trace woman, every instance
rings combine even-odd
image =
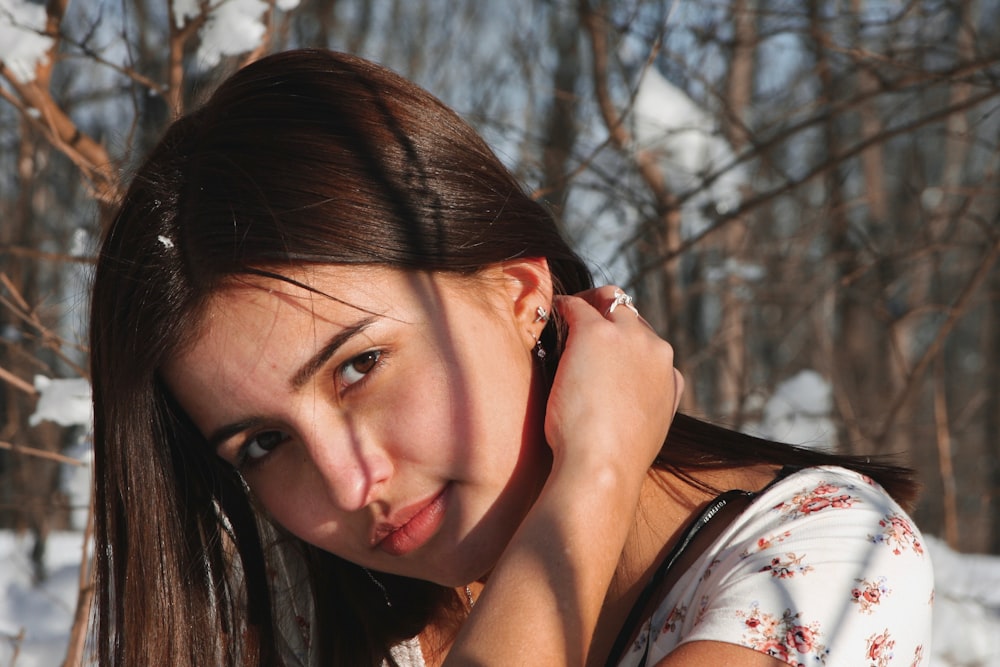
[[[892,650],[914,665],[928,654],[931,581],[918,535],[895,501],[911,502],[915,487],[903,469],[751,439],[674,413],[682,386],[669,349],[642,321],[629,298],[611,287],[592,289],[589,274],[542,207],[528,198],[480,138],[439,101],[394,74],[361,59],[323,51],[296,51],[265,58],[228,79],[203,108],[174,123],[136,175],[102,244],[95,280],[91,332],[97,478],[97,650],[101,664],[542,664],[882,664]]]

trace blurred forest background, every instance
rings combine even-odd
[[[822,426],[806,440],[846,452],[892,454],[917,469],[926,491],[914,515],[923,529],[965,552],[1000,553],[1000,39],[1000,0],[301,0],[0,0],[0,527],[33,534],[41,555],[48,531],[70,527],[74,500],[60,482],[60,471],[82,460],[87,427],[32,418],[48,378],[86,378],[87,277],[101,228],[107,223],[130,170],[173,118],[196,105],[226,73],[265,53],[300,46],[331,47],[378,60],[428,88],[477,126],[537,198],[546,201],[601,279],[629,286],[657,331],[673,342],[689,387],[682,409],[731,425],[791,438],[797,418]],[[783,382],[784,393],[801,404],[782,418],[768,413]]]

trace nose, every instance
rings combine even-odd
[[[379,492],[392,473],[392,463],[386,452],[373,438],[368,436],[346,419],[339,419],[337,425],[317,426],[306,444],[309,461],[329,501],[345,512],[355,511],[363,508],[378,498]]]

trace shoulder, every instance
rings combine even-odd
[[[857,472],[832,466],[804,469],[785,477],[765,490],[733,526],[740,529],[739,536],[744,536],[746,530],[784,527],[796,529],[796,535],[809,535],[809,528],[821,523],[826,527],[832,524],[846,523],[853,527],[866,526],[877,533],[884,522],[905,528],[905,545],[917,554],[924,555],[923,541],[909,517],[884,489],[870,478]],[[859,534],[856,529],[851,534]]]
[[[678,645],[694,641],[722,641],[749,648],[793,663],[821,661],[827,665],[880,664],[876,657],[891,652],[907,654],[907,663],[920,664],[919,655],[928,656],[933,583],[930,561],[922,537],[913,522],[882,488],[862,474],[836,467],[802,469],[770,486],[728,527],[666,597],[652,620],[653,649],[660,643],[661,658]]]
[[[715,588],[723,593],[729,585],[746,594],[745,581],[758,588],[762,606],[769,597],[791,597],[802,608],[823,611],[837,607],[837,600],[845,600],[864,615],[881,605],[905,599],[907,604],[920,602],[929,607],[933,578],[931,564],[922,535],[910,517],[878,484],[860,473],[836,467],[804,469],[781,480],[761,494],[710,550],[719,568]],[[877,588],[884,596],[875,594]]]

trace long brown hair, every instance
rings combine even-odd
[[[95,411],[97,611],[96,643],[100,665],[270,665],[283,663],[281,611],[273,609],[268,553],[271,546],[240,477],[213,453],[162,383],[160,368],[190,340],[205,301],[226,279],[304,263],[377,264],[400,268],[473,274],[491,264],[518,257],[546,257],[558,292],[573,293],[591,286],[589,271],[561,236],[547,210],[529,197],[483,141],[465,122],[430,94],[384,68],[350,55],[303,49],[264,58],[229,77],[202,108],[174,123],[138,171],[103,239],[94,284],[91,318],[91,354]],[[306,565],[319,631],[302,633],[325,665],[380,665],[392,643],[416,634],[434,614],[453,602],[454,592],[431,583],[379,574],[393,606],[358,566],[286,537]],[[745,463],[846,464],[871,474],[904,500],[913,490],[903,471],[758,440],[679,415],[658,464],[682,472]],[[559,322],[553,321],[543,333],[551,373],[558,361]]]

